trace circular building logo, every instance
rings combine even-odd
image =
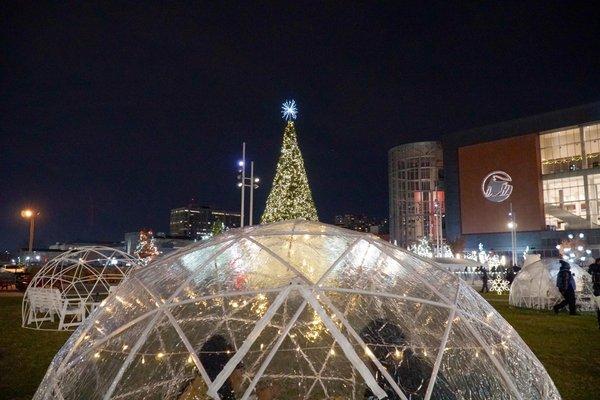
[[[488,200],[494,202],[502,202],[509,198],[513,190],[513,186],[508,182],[512,182],[512,178],[504,171],[493,171],[486,175],[481,185],[483,196]]]

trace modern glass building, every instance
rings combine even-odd
[[[569,229],[600,229],[600,210],[599,206],[600,180],[600,123],[589,123],[540,134],[541,167],[543,180],[543,193],[546,225],[548,229],[564,230]]]
[[[199,206],[191,204],[186,207],[172,209],[170,215],[170,235],[175,236],[186,237],[194,239],[204,239],[210,237],[213,224],[217,220],[223,222],[227,228],[234,228],[239,227],[240,218],[240,214],[236,212],[231,212],[215,210],[207,206]]]
[[[570,233],[584,233],[595,254],[600,253],[600,102],[599,102],[442,136],[446,208],[445,229],[448,239],[465,238],[468,248],[476,248],[478,243],[483,243],[486,248],[504,252],[511,248],[510,230],[507,226],[511,206],[517,222],[517,247],[520,252],[527,247],[545,256],[558,255],[555,246]]]
[[[443,187],[443,155],[441,143],[437,142],[418,142],[398,146],[389,150],[388,158],[390,221],[390,241],[400,246],[406,247],[424,237],[429,237],[433,238],[441,232],[443,224],[443,217],[445,205]]]

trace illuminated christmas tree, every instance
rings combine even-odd
[[[293,119],[297,116],[296,102],[292,100],[284,103],[282,109],[282,113],[287,122],[284,132],[282,150],[277,166],[272,188],[267,200],[266,207],[261,219],[261,223],[267,223],[298,218],[302,219],[318,221],[317,213],[309,186],[302,156],[299,148]]]
[[[160,254],[160,253],[155,243],[155,240],[153,236],[153,232],[150,230],[141,229],[139,236],[139,243],[135,251],[135,255],[144,261],[145,264],[149,263],[155,257]]]
[[[224,232],[226,229],[225,225],[221,220],[217,219],[213,222],[211,230],[212,237],[216,236]]]

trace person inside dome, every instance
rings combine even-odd
[[[211,381],[215,379],[236,352],[224,336],[216,334],[210,337],[203,346],[200,352],[200,361],[207,373]],[[218,391],[219,396],[221,400],[235,400],[239,398],[236,396],[242,392],[242,384],[244,380],[244,367],[242,363],[239,363]],[[178,398],[178,400],[202,400],[209,399],[206,393],[206,385],[202,377],[198,375],[188,384]],[[251,400],[270,400],[275,399],[278,394],[278,386],[271,384],[264,384],[264,381],[262,385],[257,385],[256,394],[250,397]]]
[[[377,319],[368,323],[359,334],[361,338],[376,358],[388,372],[398,386],[408,398],[415,395],[425,393],[432,370],[432,366],[424,359],[420,357],[410,348],[403,332],[399,326],[385,319]],[[386,392],[388,400],[397,400],[401,399],[387,380],[380,372],[375,363],[369,360],[370,368],[379,386]],[[440,383],[446,381],[439,371],[430,399],[439,399],[452,400],[456,398],[446,385]],[[368,400],[377,399],[368,387],[363,398]]]

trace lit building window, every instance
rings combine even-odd
[[[588,215],[588,208],[585,193],[584,179],[583,176],[574,177],[553,179],[543,181],[544,201],[546,224],[549,228],[559,230],[589,228]]]
[[[590,224],[590,228],[600,228],[600,174],[587,175],[588,187],[589,204]]]
[[[588,168],[600,167],[600,124],[596,124],[583,127],[583,131],[585,148],[585,152],[587,160],[587,164]]]
[[[580,131],[579,127],[556,132],[548,133],[540,135],[540,147],[542,166],[542,173],[546,174],[583,169],[582,153]]]

